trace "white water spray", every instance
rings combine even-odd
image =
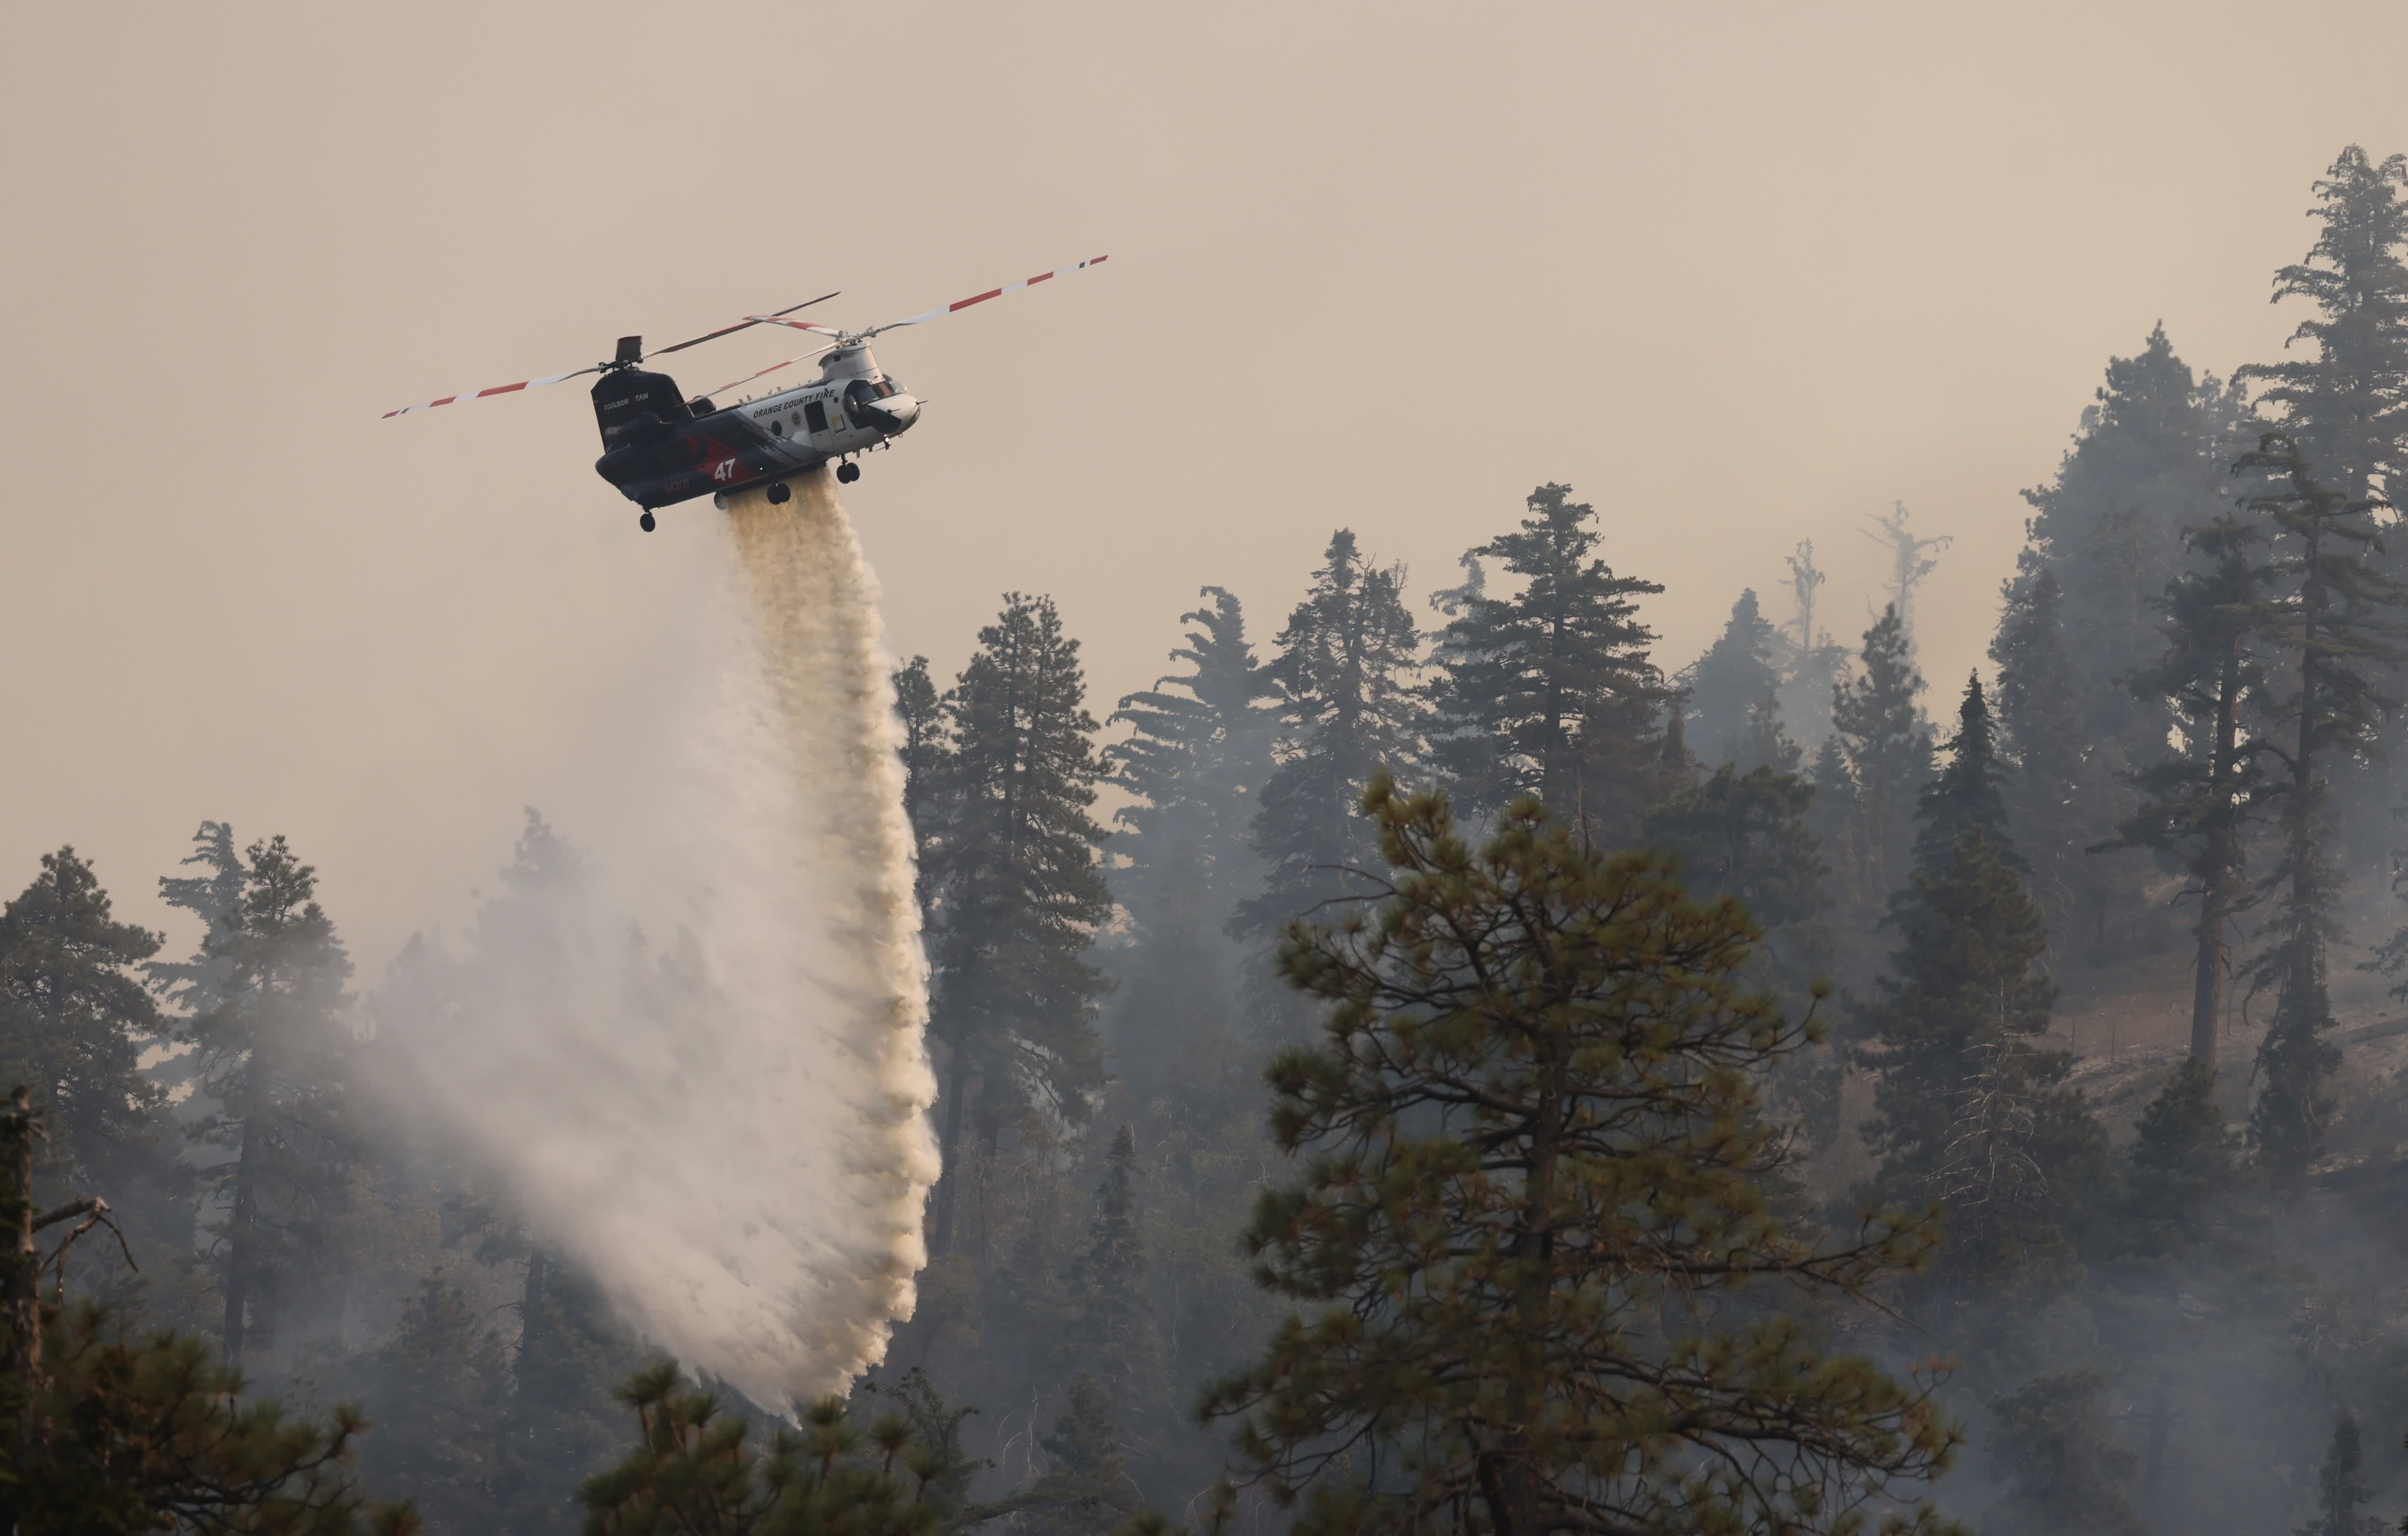
[[[548,953],[538,985],[516,960],[464,969],[446,1006],[390,1033],[411,1096],[502,1188],[532,1234],[558,1244],[592,1273],[621,1316],[652,1344],[767,1406],[827,1391],[882,1357],[892,1321],[910,1316],[923,1252],[921,1209],[939,1162],[924,1114],[935,1093],[923,1039],[926,1009],[909,827],[873,578],[824,472],[796,478],[791,502],[774,506],[757,491],[730,498],[729,613],[689,690],[693,719],[660,722],[683,747],[644,804],[657,827],[652,854],[618,854],[632,835],[596,839],[619,890],[584,887],[519,902],[506,932],[477,934],[482,952]],[[708,979],[690,989],[632,984],[610,919],[638,887],[653,899],[682,887],[681,938],[663,959]]]

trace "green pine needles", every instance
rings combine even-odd
[[[1386,900],[1338,927],[1292,925],[1280,957],[1288,983],[1328,1004],[1321,1044],[1286,1049],[1271,1066],[1274,1139],[1303,1160],[1298,1177],[1262,1195],[1249,1234],[1261,1283],[1306,1307],[1280,1327],[1259,1362],[1208,1390],[1205,1413],[1242,1417],[1239,1444],[1276,1493],[1307,1500],[1298,1531],[1838,1532],[1866,1529],[1869,1502],[1946,1468],[1957,1441],[1922,1382],[1900,1382],[1863,1358],[1828,1353],[1800,1314],[1922,1261],[1934,1239],[1926,1223],[1868,1209],[1854,1233],[1825,1243],[1790,1230],[1767,1195],[1790,1155],[1786,1133],[1759,1108],[1762,1070],[1822,1038],[1813,1012],[1791,1018],[1738,980],[1758,932],[1734,903],[1687,900],[1657,855],[1594,852],[1533,801],[1519,802],[1475,853],[1439,795],[1404,796],[1383,775],[1364,796],[1390,870]],[[1940,1529],[1930,1511],[1889,1504],[1883,1529]]]

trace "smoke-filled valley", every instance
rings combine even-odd
[[[2408,1527],[2408,157],[2347,146],[2304,192],[2301,249],[2270,278],[2292,343],[2219,377],[2144,313],[2063,415],[2063,456],[2022,498],[1978,665],[1946,661],[1971,618],[1947,594],[2000,532],[1902,488],[1830,524],[1723,513],[1709,464],[1686,505],[1556,477],[1448,515],[1449,565],[1407,569],[1411,528],[1376,494],[1322,504],[1309,558],[1268,583],[1233,518],[1215,565],[1128,548],[1181,574],[1144,646],[1014,565],[945,623],[956,663],[890,652],[881,598],[977,554],[939,539],[870,561],[824,470],[662,511],[663,628],[631,615],[578,694],[531,698],[581,792],[521,809],[523,775],[471,770],[463,829],[518,814],[516,842],[439,826],[420,862],[320,850],[306,820],[234,824],[160,780],[191,840],[131,866],[92,829],[36,806],[50,852],[0,881],[0,1139],[12,1255],[0,1267],[0,1529],[1096,1536],[1170,1532],[2261,1534]],[[1036,564],[1079,558],[998,491],[961,523],[1011,522]],[[382,941],[430,868],[492,872]],[[1720,558],[1656,571],[1645,539],[1686,519]],[[891,458],[947,453],[937,411]],[[1756,440],[1736,393],[1724,447]],[[1038,390],[1075,424],[1086,394]]]

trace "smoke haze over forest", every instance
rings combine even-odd
[[[2283,28],[2213,6],[2029,7],[1986,18],[1898,6],[1813,16],[1778,7],[1223,7],[1209,19],[1096,6],[1000,11],[733,8],[664,36],[654,9],[599,6],[559,16],[437,4],[367,14],[269,7],[111,26],[69,10],[10,19],[5,112],[22,153],[0,172],[17,222],[7,405],[19,488],[0,592],[13,644],[67,663],[15,671],[4,686],[19,718],[78,708],[103,676],[116,706],[84,713],[75,750],[30,754],[0,815],[0,853],[22,865],[71,821],[104,868],[151,869],[204,813],[306,835],[370,953],[463,901],[529,801],[580,820],[595,765],[642,735],[645,653],[680,643],[703,519],[690,509],[641,542],[590,463],[591,423],[561,392],[387,422],[396,404],[593,361],[621,334],[688,334],[837,288],[849,320],[897,314],[1079,255],[1114,253],[1092,278],[896,339],[881,357],[933,404],[922,432],[851,492],[896,649],[958,666],[971,613],[1007,586],[1054,592],[1086,644],[1099,700],[1150,682],[1195,584],[1212,579],[1280,612],[1336,520],[1430,585],[1535,483],[1562,479],[1608,509],[1615,563],[1669,585],[1654,614],[1670,656],[1701,649],[1742,583],[1769,592],[1796,537],[1814,538],[1838,611],[1862,615],[1881,557],[1854,530],[1896,499],[1957,543],[1932,579],[1930,673],[1957,677],[1980,654],[2027,511],[2015,492],[2049,476],[2107,356],[2130,354],[2160,318],[2189,363],[2218,373],[2278,352],[2291,322],[2265,303],[2268,274],[2302,249],[2301,192],[2344,142],[2393,143],[2387,57],[2407,23],[2385,6],[2306,6]],[[698,390],[786,353],[741,337],[679,376]]]
[[[1656,7],[277,7],[0,21],[11,469],[0,566],[0,1221],[75,1234],[74,1267],[0,1254],[0,1469],[65,1445],[115,1347],[180,1367],[144,1379],[245,1447],[231,1368],[297,1415],[274,1481],[343,1529],[506,1531],[633,1529],[718,1422],[744,1421],[767,1500],[879,1509],[896,1536],[1840,1531],[1858,1505],[1890,1536],[2367,1535],[2408,1504],[2408,13],[2394,6]],[[569,369],[839,290],[810,320],[863,327],[1101,252],[1110,263],[875,343],[924,415],[838,479],[817,467],[643,514],[596,476],[585,382],[389,419],[403,403]],[[712,387],[810,344],[760,328],[675,356],[667,420],[601,428],[614,455],[778,384]],[[0,1536],[42,1504],[0,1475]]]

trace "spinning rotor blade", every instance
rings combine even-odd
[[[840,341],[867,340],[889,330],[924,323],[999,296],[1070,273],[1101,263],[1109,257],[1101,255],[1068,266],[1040,274],[953,303],[946,306],[853,334],[834,328],[771,316],[748,317],[752,322],[774,323],[834,337]]]
[[[745,377],[705,392],[705,398],[713,397],[796,363],[807,361],[833,349],[833,344],[769,365]]]
[[[608,364],[598,364],[571,372],[472,391],[466,391],[409,405],[384,413],[384,419],[425,410],[467,399],[476,399],[549,386],[572,378],[604,371]]]
[[[762,323],[777,321],[779,318],[813,306],[838,296],[838,291],[777,312],[769,317],[748,318],[740,322],[672,346],[659,348],[645,354],[645,358],[663,356]]]
[[[927,322],[1007,293],[1103,263],[1109,257],[1100,255],[1066,267],[1047,272],[909,318],[880,325],[861,334],[865,339],[893,329]]]
[[[764,322],[793,324],[798,323],[779,319],[838,295],[832,292],[777,312],[773,316],[749,317],[739,323],[648,353],[630,355],[631,338],[624,339],[619,363],[597,364],[566,373],[434,399],[384,413],[384,419],[409,414],[469,399],[476,399],[540,388],[676,351]]]

